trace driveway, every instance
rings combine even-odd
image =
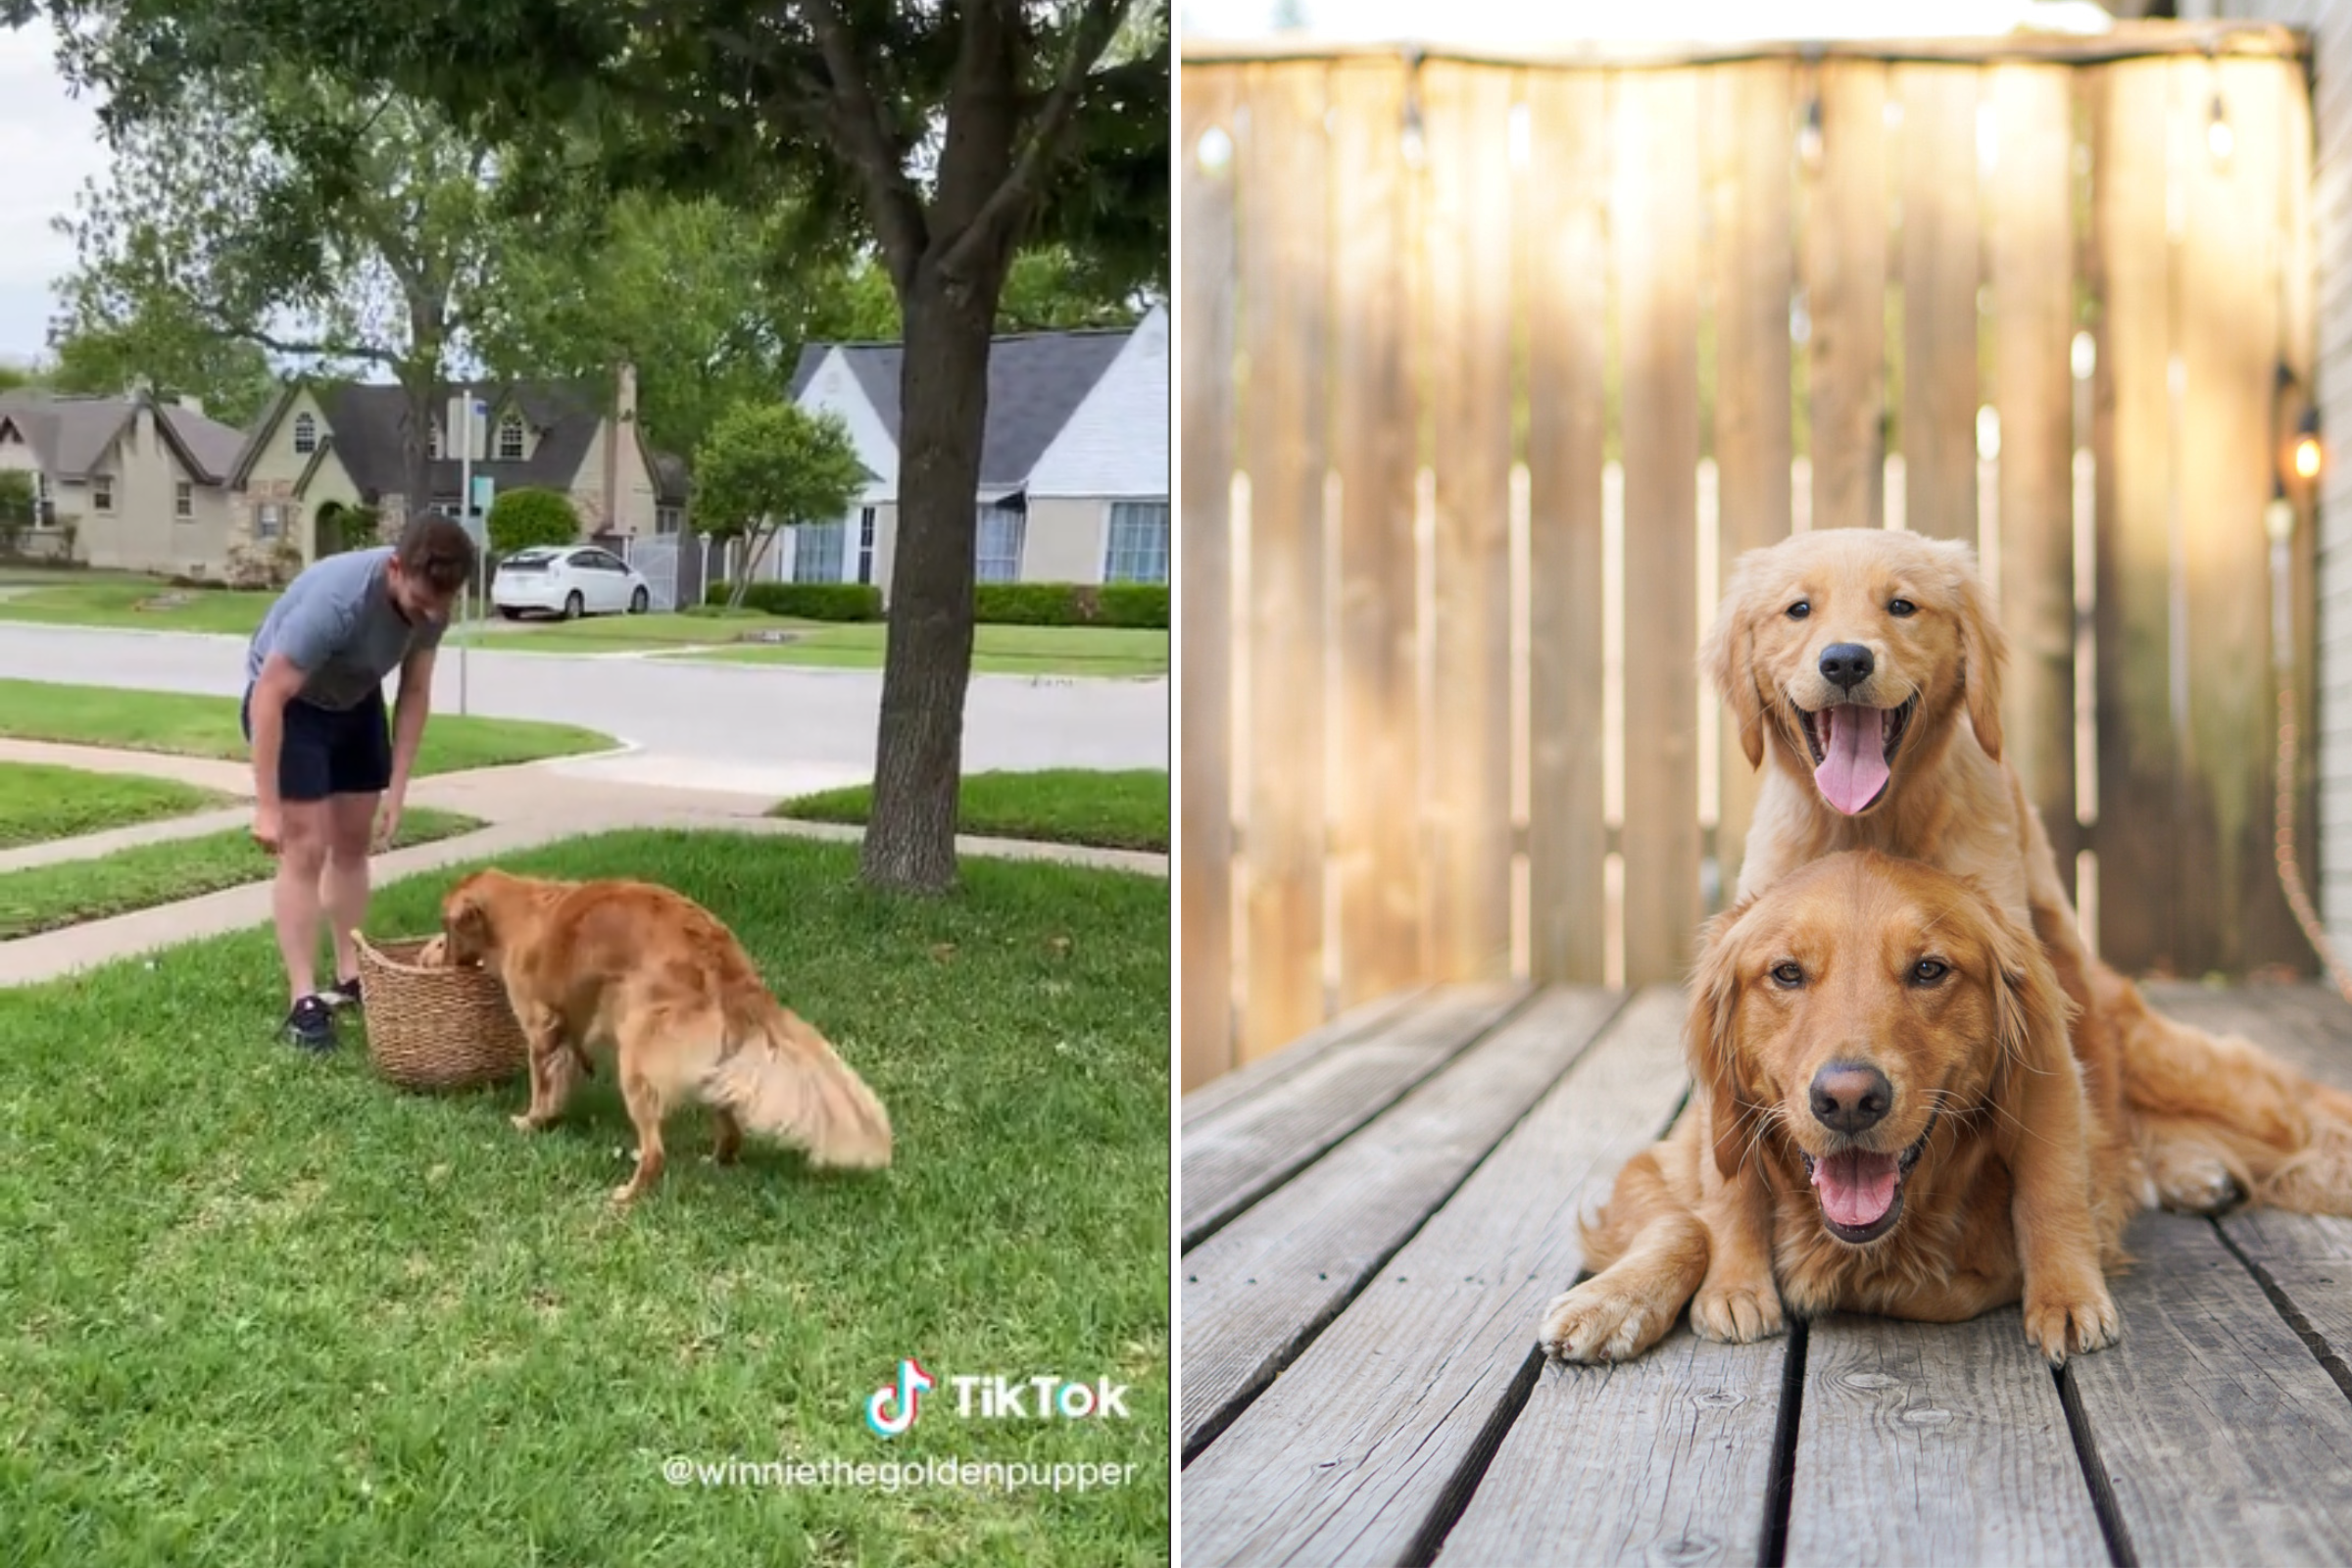
[[[879,671],[660,662],[635,658],[510,654],[446,645],[435,677],[435,711],[546,720],[593,727],[638,748],[633,756],[561,764],[567,771],[610,779],[779,796],[871,778],[881,681]],[[1169,765],[1169,682],[975,675],[966,702],[963,764],[966,771],[1053,767],[1165,768]],[[74,683],[232,696],[243,691],[244,639],[201,634],[117,631],[0,623],[0,671]]]

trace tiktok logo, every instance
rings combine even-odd
[[[888,1438],[904,1434],[916,1421],[920,1396],[936,1388],[935,1381],[914,1359],[901,1361],[896,1382],[878,1389],[866,1401],[866,1423],[877,1435]]]

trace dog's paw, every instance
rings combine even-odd
[[[2025,1332],[2053,1365],[2062,1364],[2070,1353],[2086,1353],[2110,1347],[2120,1339],[2120,1315],[2103,1281],[2093,1281],[2083,1288],[2030,1288],[2023,1304]]]
[[[2160,1156],[2152,1173],[2159,1200],[2168,1210],[2202,1216],[2216,1216],[2240,1205],[2249,1195],[2220,1158],[2206,1153],[2171,1153]]]
[[[1759,1284],[1706,1285],[1693,1298],[1690,1309],[1691,1328],[1701,1338],[1722,1343],[1746,1344],[1777,1336],[1786,1331],[1785,1313],[1776,1289],[1768,1280]]]
[[[1545,1349],[1565,1361],[1590,1363],[1623,1361],[1639,1354],[1662,1336],[1672,1317],[1652,1310],[1649,1303],[1595,1278],[1553,1299],[1546,1307],[1540,1338]]]

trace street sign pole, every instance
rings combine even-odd
[[[470,478],[474,400],[469,385],[461,388],[462,428],[458,436],[461,448],[461,491],[460,495],[461,524],[470,536],[473,532],[470,515],[471,494]],[[460,686],[460,715],[468,712],[468,652],[471,638],[470,626],[461,627],[459,650]],[[474,609],[473,583],[469,581],[463,603],[466,615],[469,621]]]

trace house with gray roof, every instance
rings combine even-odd
[[[1167,313],[1158,305],[1129,328],[999,335],[993,340],[979,490],[976,569],[979,581],[1106,582],[1167,582],[1169,560],[1169,360]],[[871,582],[888,590],[897,538],[902,347],[895,343],[813,343],[804,349],[789,391],[801,408],[840,414],[872,479],[841,523],[788,529],[760,572],[787,580]]]
[[[633,369],[623,367],[612,388],[564,382],[482,382],[438,393],[427,440],[429,497],[409,497],[403,457],[410,418],[407,395],[399,386],[306,378],[288,382],[260,418],[231,469],[238,527],[253,549],[290,543],[308,560],[350,539],[342,520],[360,508],[373,509],[383,534],[396,533],[412,511],[434,510],[461,515],[467,439],[475,493],[470,518],[478,523],[497,493],[522,486],[566,493],[580,515],[583,535],[625,538],[677,531],[686,502],[686,466],[679,459],[650,449],[637,418],[637,384]],[[475,406],[470,422],[466,417],[467,396]]]
[[[31,473],[37,502],[34,524],[19,545],[29,554],[74,559],[95,566],[210,578],[222,575],[230,550],[233,513],[227,481],[244,442],[242,432],[205,416],[193,400],[167,400],[145,391],[115,397],[67,396],[21,388],[0,394],[0,468]]]

